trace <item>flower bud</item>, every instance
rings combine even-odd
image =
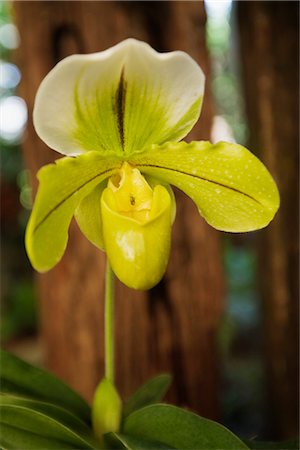
[[[122,405],[121,400],[114,385],[107,379],[103,378],[97,387],[94,395],[92,407],[92,422],[94,433],[101,443],[103,440],[103,434],[111,432],[117,432],[120,426],[121,420]]]

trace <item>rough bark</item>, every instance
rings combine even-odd
[[[175,382],[168,398],[178,404],[188,406],[209,417],[218,416],[218,387],[216,347],[216,330],[222,307],[222,276],[218,234],[207,226],[199,216],[195,206],[182,193],[177,193],[178,205],[177,219],[173,229],[173,247],[167,274],[157,287],[146,293],[132,291],[117,282],[116,319],[117,386],[125,397],[148,377],[162,371],[173,372]],[[31,118],[35,93],[41,80],[57,61],[74,52],[88,53],[102,50],[127,37],[134,37],[147,41],[158,50],[181,49],[187,51],[198,61],[209,77],[209,66],[205,40],[205,14],[202,2],[50,2],[15,2],[17,24],[21,34],[20,62],[23,76],[22,93],[28,104]],[[40,298],[41,335],[46,349],[46,364],[90,400],[96,384],[103,375],[103,291],[104,255],[95,249],[80,233],[75,223],[72,223],[68,248],[61,262],[47,274],[38,276],[38,286]],[[24,141],[24,156],[36,189],[35,174],[39,167],[57,158],[57,154],[45,147],[35,134],[30,118],[27,135]],[[194,131],[192,138],[208,139],[212,116],[211,96],[207,90],[201,121]]]
[[[237,2],[243,74],[252,147],[256,149],[277,181],[281,197],[281,206],[276,218],[267,231],[261,235],[260,256],[260,270],[263,295],[264,323],[269,389],[276,430],[279,437],[289,437],[297,434],[298,393],[298,299],[299,285],[298,248],[299,202],[298,183],[299,115],[298,102],[299,98],[298,81],[299,54],[298,31],[299,2],[292,2]]]

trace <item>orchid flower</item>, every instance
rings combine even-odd
[[[186,143],[180,140],[187,135],[199,118],[203,98],[205,77],[201,69],[189,55],[180,51],[157,53],[148,44],[132,39],[128,39],[103,52],[86,55],[72,55],[59,62],[41,83],[36,98],[33,117],[35,129],[42,140],[50,147],[67,156],[42,168],[38,173],[39,187],[26,233],[26,248],[32,264],[40,273],[49,270],[61,260],[67,244],[69,224],[74,216],[83,234],[96,246],[106,252],[113,270],[120,280],[130,287],[138,289],[147,289],[159,282],[165,271],[169,259],[171,228],[175,215],[175,200],[170,184],[178,187],[195,202],[201,215],[213,228],[230,232],[244,232],[263,228],[272,220],[279,206],[279,195],[273,179],[262,163],[243,146],[222,141],[214,145],[206,141]]]

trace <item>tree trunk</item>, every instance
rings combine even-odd
[[[174,384],[168,400],[188,406],[209,417],[218,416],[218,387],[216,341],[216,331],[222,307],[222,275],[218,234],[204,223],[192,202],[177,191],[177,219],[173,229],[173,243],[170,263],[165,278],[156,288],[144,293],[130,290],[117,281],[116,294],[116,353],[117,386],[125,398],[147,378],[162,371],[174,373]],[[87,53],[103,50],[129,36],[144,40],[160,51],[179,49],[189,52],[201,65],[209,77],[208,55],[205,44],[205,15],[203,2],[69,2],[15,2],[16,17],[21,36],[20,63],[23,77],[22,94],[27,101],[31,118],[35,93],[42,79],[58,60],[72,53]],[[103,321],[104,255],[92,246],[79,231],[76,224],[72,222],[68,247],[61,262],[49,273],[37,276],[40,300],[41,334],[46,349],[46,365],[67,381],[90,401],[98,380],[103,376]],[[39,167],[57,158],[57,154],[45,147],[35,134],[30,120],[24,146],[24,158],[33,176],[33,184],[36,190],[35,174]],[[192,138],[209,139],[212,115],[212,100],[207,89],[201,121],[193,132]]]
[[[281,206],[277,216],[266,233],[261,233],[262,241],[260,247],[260,270],[263,293],[266,351],[270,396],[278,437],[288,437],[297,435],[298,389],[298,278],[298,199],[298,151],[299,147],[298,72],[299,63],[298,30],[299,2],[237,2],[243,73],[252,147],[256,149],[277,181],[281,197]]]

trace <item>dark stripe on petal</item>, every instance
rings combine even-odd
[[[120,76],[118,87],[116,91],[115,104],[116,102],[116,110],[118,121],[118,125],[120,137],[121,144],[124,151],[124,118],[125,108],[126,88],[126,84],[124,76],[124,68],[123,66]]]
[[[142,171],[144,167],[155,168],[175,172],[195,178],[200,180],[209,182],[218,186],[231,190],[247,197],[259,204],[262,205],[262,203],[252,196],[235,188],[219,182],[212,180],[187,172],[180,170],[162,166],[151,164],[136,164],[141,170]]]
[[[39,227],[48,219],[50,215],[54,212],[66,201],[70,198],[77,192],[81,189],[83,188],[89,183],[99,177],[107,173],[107,177],[113,172],[115,168],[113,168],[97,174],[90,179],[88,180],[83,183],[68,195],[64,198],[47,213],[36,225],[33,230],[33,233],[36,232]]]

